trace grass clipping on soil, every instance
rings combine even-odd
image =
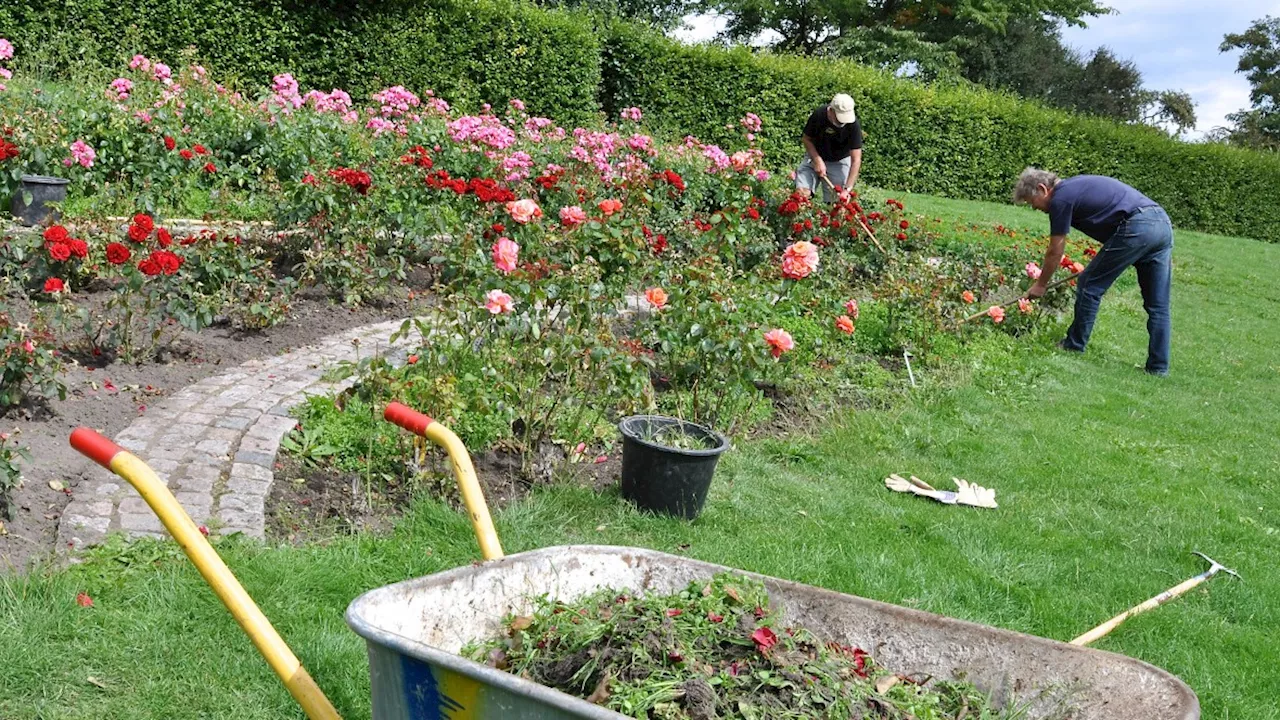
[[[722,573],[708,582],[696,582],[675,595],[638,597],[613,590],[602,590],[569,605],[542,597],[530,616],[507,617],[504,637],[468,646],[462,652],[470,658],[633,717],[704,720],[715,718],[753,720],[799,718],[958,720],[1011,719],[1023,716],[1018,710],[996,710],[988,697],[966,683],[908,678],[883,669],[863,650],[820,640],[802,628],[783,628],[762,584],[740,576]]]

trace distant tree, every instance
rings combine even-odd
[[[1243,50],[1236,72],[1245,73],[1250,84],[1252,108],[1228,115],[1233,125],[1223,133],[1229,142],[1241,146],[1275,150],[1280,148],[1280,18],[1267,17],[1253,22],[1245,32],[1225,35],[1220,52]]]
[[[776,36],[775,50],[813,55],[842,40],[868,54],[892,57],[901,53],[905,43],[922,43],[934,46],[940,52],[954,54],[967,43],[993,34],[1002,35],[1010,23],[1019,19],[1049,18],[1079,25],[1084,18],[1106,13],[1107,9],[1095,0],[699,0],[701,9],[722,16],[727,22],[723,38],[735,42],[749,42],[766,33]],[[884,43],[883,51],[870,51],[869,45],[876,42]],[[867,33],[868,30],[896,32]]]
[[[1157,126],[1171,127],[1173,135],[1179,135],[1186,131],[1194,128],[1197,122],[1194,102],[1188,93],[1180,91],[1144,91],[1144,99],[1141,122]]]

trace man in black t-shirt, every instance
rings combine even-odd
[[[821,184],[826,202],[834,202],[835,195],[821,178],[826,177],[836,186],[847,191],[855,185],[860,171],[863,140],[861,128],[855,112],[854,100],[848,95],[842,93],[834,96],[831,102],[815,109],[805,124],[801,140],[807,155],[795,172],[795,184],[798,191],[810,197]]]

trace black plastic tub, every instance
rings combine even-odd
[[[66,200],[68,179],[41,175],[22,175],[20,187],[11,200],[11,214],[22,224],[28,226],[38,225],[50,219],[56,222],[60,217],[60,213],[47,204],[61,202]]]
[[[624,417],[618,424],[623,440],[621,490],[623,497],[642,509],[692,520],[701,513],[720,456],[728,447],[727,439],[709,428],[672,417],[649,415]],[[659,432],[673,430],[701,442],[706,448],[692,449],[670,447],[650,439]]]

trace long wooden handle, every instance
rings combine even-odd
[[[1088,645],[1105,636],[1129,618],[1160,606],[1190,591],[1212,577],[1213,571],[1207,571],[1159,594],[1136,606],[1114,617],[1071,641],[1070,644],[1081,646]]]
[[[1051,290],[1056,288],[1078,278],[1083,273],[1076,273],[1054,282],[1046,287],[1046,293]],[[987,315],[990,309],[989,308],[967,316],[959,322],[962,324],[981,317]],[[1021,299],[1025,299],[1025,295],[999,305],[998,307],[1007,308],[1018,303]]]
[[[860,215],[857,219],[861,227],[867,234],[869,238],[876,247],[883,255],[887,252],[879,242],[874,233]],[[836,187],[826,175],[822,175],[822,180],[833,192],[837,192]]]

